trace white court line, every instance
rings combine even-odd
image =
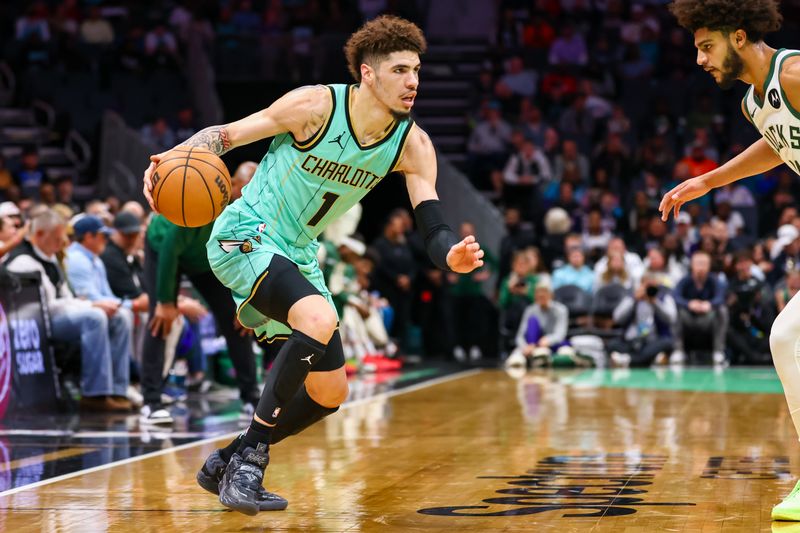
[[[237,431],[225,434],[221,434],[185,444],[164,449],[86,469],[43,480],[30,484],[0,492],[0,497],[9,496],[24,491],[91,473],[170,453],[184,450],[195,446],[199,446],[225,438],[233,438],[241,432]],[[384,399],[434,386],[480,373],[483,369],[472,369],[459,372],[424,382],[409,387],[389,391],[343,404],[339,409],[343,410],[379,399]]]
[[[141,431],[137,432],[119,431],[84,431],[76,432],[65,430],[61,431],[57,430],[0,430],[0,436],[62,437],[90,439],[110,438],[119,437],[143,437],[151,436],[155,434],[162,435],[167,435],[172,438],[194,438],[199,437],[212,436],[212,432],[178,432],[172,431],[170,427],[161,427],[153,425],[153,431]]]

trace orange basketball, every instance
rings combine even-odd
[[[221,159],[207,149],[196,147],[178,146],[165,154],[156,167],[153,176],[153,186],[152,195],[156,209],[174,224],[187,227],[197,227],[205,225],[215,220],[229,203],[231,190],[231,179],[227,168]]]

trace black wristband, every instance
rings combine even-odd
[[[443,219],[439,200],[425,200],[417,205],[414,209],[416,223],[425,243],[427,253],[434,264],[439,268],[445,270],[450,270],[446,260],[448,254],[452,246],[458,242],[455,235]]]

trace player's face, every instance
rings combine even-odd
[[[731,44],[728,36],[719,31],[711,31],[706,28],[701,28],[695,32],[695,45],[698,51],[697,56],[697,64],[712,75],[718,85],[723,89],[730,89],[736,80],[740,78],[744,69],[744,63],[736,50]]]
[[[405,118],[410,114],[417,92],[419,81],[420,60],[418,54],[410,51],[392,53],[380,63],[375,71],[373,89],[377,98],[386,106],[395,118]]]

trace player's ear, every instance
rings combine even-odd
[[[731,34],[731,39],[732,43],[736,48],[740,49],[746,44],[747,40],[747,36],[746,32],[742,29],[738,29]]]
[[[371,66],[365,63],[362,63],[360,69],[361,67],[361,76],[362,82],[366,81],[368,83],[372,83],[374,80],[374,71]]]

